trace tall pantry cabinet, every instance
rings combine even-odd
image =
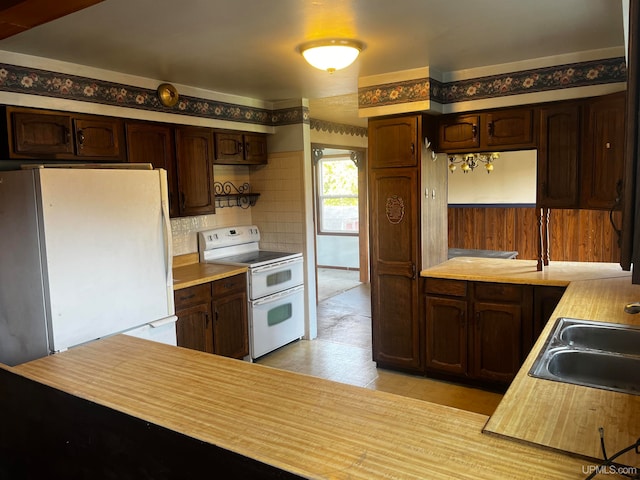
[[[373,358],[379,366],[415,372],[424,372],[424,347],[425,329],[420,298],[419,279],[420,270],[447,260],[447,159],[433,157],[425,145],[425,134],[430,131],[430,117],[413,114],[394,117],[370,119],[368,127],[369,150],[370,236],[372,327]]]

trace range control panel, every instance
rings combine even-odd
[[[259,242],[260,238],[260,233],[257,226],[252,225],[250,226],[242,226],[218,228],[199,232],[198,237],[198,244],[199,251],[203,251],[255,242]]]

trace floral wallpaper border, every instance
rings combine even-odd
[[[363,137],[367,137],[368,128],[364,127],[361,127],[339,123],[310,118],[310,128],[313,130],[335,134],[347,135]]]
[[[159,101],[155,90],[84,77],[0,63],[0,91],[52,97],[92,103],[191,116],[268,126],[286,125],[300,123],[309,123],[308,107],[300,107],[272,110],[245,106],[194,97],[180,95],[178,103],[173,107],[165,107]]]
[[[358,92],[358,103],[360,108],[375,107],[423,101],[434,101],[442,104],[446,104],[553,90],[621,82],[626,81],[626,64],[624,56],[607,59],[575,63],[476,78],[445,83],[429,78],[425,78],[360,88]]]
[[[271,110],[181,95],[178,104],[173,107],[165,107],[159,101],[155,90],[101,80],[32,68],[0,63],[0,91],[51,97],[145,110],[267,126],[277,126],[313,122],[312,128],[333,133],[367,136],[358,127],[310,119],[308,108],[303,106],[284,109]],[[537,92],[626,81],[626,63],[624,57],[576,63],[444,83],[431,78],[425,78],[361,88],[357,91],[359,108],[364,108],[425,101],[429,100],[444,104]]]

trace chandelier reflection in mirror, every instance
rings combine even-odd
[[[494,168],[494,160],[499,159],[499,153],[496,152],[492,153],[481,153],[465,154],[461,155],[462,158],[458,159],[456,155],[448,155],[449,163],[448,168],[452,174],[457,169],[457,165],[460,164],[460,169],[465,174],[473,170],[483,163],[487,173],[491,173]]]

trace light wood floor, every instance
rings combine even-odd
[[[318,303],[318,338],[312,341],[302,340],[287,345],[258,359],[257,363],[283,369],[311,375],[375,390],[379,390],[488,415],[492,414],[503,395],[445,382],[376,368],[376,364],[371,359],[371,331],[370,296],[369,285],[364,284]]]

